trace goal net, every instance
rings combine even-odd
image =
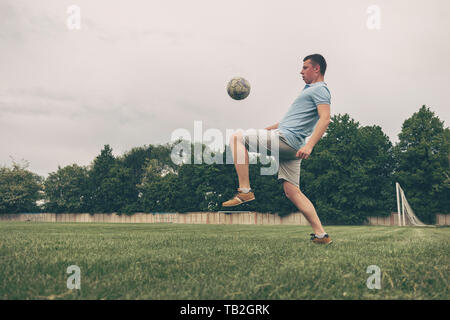
[[[397,182],[396,184],[397,201],[398,217],[398,222],[399,226],[404,226],[408,225],[413,226],[428,226],[419,220],[412,209],[407,200],[403,190]]]

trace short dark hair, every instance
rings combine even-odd
[[[310,59],[313,66],[316,66],[318,63],[319,65],[321,74],[324,75],[326,70],[327,65],[325,60],[323,56],[319,54],[311,54],[313,55],[309,55],[304,58],[303,61],[304,62],[309,59]]]

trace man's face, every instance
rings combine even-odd
[[[316,80],[320,72],[320,67],[319,65],[313,66],[310,59],[309,59],[305,61],[304,60],[301,73],[302,77],[305,82],[305,83],[309,84]]]

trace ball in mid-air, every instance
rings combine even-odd
[[[227,87],[227,91],[230,97],[236,100],[240,100],[244,99],[249,95],[250,91],[250,86],[249,82],[245,79],[241,77],[233,77],[228,83]]]

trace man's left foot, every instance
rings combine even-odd
[[[321,238],[319,238],[316,234],[312,233],[311,234],[311,240],[313,243],[320,244],[328,244],[332,243],[332,241],[328,234],[326,234]]]

